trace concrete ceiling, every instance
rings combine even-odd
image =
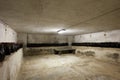
[[[62,29],[66,29],[66,32],[63,34],[73,35],[78,34],[82,34],[94,32],[105,31],[111,30],[120,29],[120,0],[0,0],[0,19],[5,22],[18,32],[33,33],[53,34],[59,30]]]

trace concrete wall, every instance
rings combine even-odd
[[[24,43],[25,46],[27,43],[27,34],[25,33],[18,33],[17,36],[17,42],[22,43]]]
[[[6,25],[2,22],[0,22],[0,42],[16,42],[17,40],[17,33],[7,25]]]
[[[37,34],[28,34],[22,33],[18,33],[18,42],[27,43],[68,43],[69,42],[70,43],[74,41],[74,36],[70,36],[58,35],[49,35],[45,34],[47,35]]]
[[[2,62],[0,62],[0,80],[16,80],[17,76],[21,66],[22,61],[22,57],[23,53],[21,48],[20,50],[17,51],[17,52],[10,54],[12,55],[5,56],[5,60]],[[11,28],[7,25],[2,22],[0,22],[0,43],[5,42],[17,42],[17,33]]]
[[[1,63],[0,64],[0,80],[17,80],[17,76],[19,72],[21,66],[22,60],[22,58],[23,54],[21,53],[23,53],[22,50],[23,49],[19,49],[17,52],[10,54],[12,55],[6,56],[5,60]]]
[[[76,35],[75,38],[75,42],[79,43],[86,42],[120,42],[120,30],[112,30],[114,31],[101,32],[93,33],[80,35]]]

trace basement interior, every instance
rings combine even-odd
[[[0,0],[0,80],[120,80],[120,0]]]

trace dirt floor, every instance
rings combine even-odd
[[[112,62],[108,62],[97,60],[92,57],[78,56],[80,55],[69,54],[55,55],[51,54],[53,55],[44,55],[28,56],[24,57],[24,62],[21,69],[18,79],[19,80],[120,80],[120,63]]]

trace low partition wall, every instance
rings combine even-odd
[[[63,50],[64,49],[72,49],[72,47],[66,46],[59,46],[53,47],[49,47],[45,46],[47,47],[30,47],[26,48],[26,53],[24,54],[25,56],[30,55],[37,55],[50,54],[55,54],[55,50],[59,49]]]
[[[93,47],[79,46],[73,46],[72,48],[76,49],[76,53],[75,51],[76,55],[82,56],[91,57],[101,60],[107,61],[111,61],[120,62],[120,48],[109,48],[97,47]]]
[[[72,43],[71,49],[75,49],[75,53],[81,56],[87,56],[87,57],[91,56],[97,59],[103,60],[107,60],[112,61],[120,62],[120,43],[118,42],[107,42],[103,43]],[[29,55],[44,54],[54,54],[54,50],[58,48],[63,48],[65,49],[69,47],[67,44],[63,46],[58,46],[57,44],[53,45],[55,44],[47,44],[43,43],[45,44],[32,44],[32,47],[31,44],[28,44],[27,51],[25,55]]]
[[[39,55],[46,54],[53,54],[54,53],[54,49],[50,47],[28,47],[30,48],[26,48],[25,51],[24,56]]]
[[[79,56],[88,57],[92,57],[100,60],[111,61],[120,62],[120,48],[112,48],[98,47],[93,47],[79,46],[74,46],[70,47],[70,50],[75,50],[75,55]],[[55,50],[62,49],[63,49],[63,50],[68,48],[68,46],[63,46],[59,47],[34,47],[26,48],[27,53],[26,51],[25,55],[39,55],[44,54],[42,55],[51,54],[55,54]]]
[[[21,66],[23,55],[23,51],[21,47],[20,49],[10,55],[7,55],[2,63],[1,61],[0,64],[0,80],[17,80],[17,77]]]
[[[18,50],[23,47],[23,45],[19,43],[0,43],[0,62],[4,61],[4,59],[7,55],[11,55],[11,53],[13,53],[17,51]]]
[[[25,55],[24,53],[25,56],[30,55],[34,55],[47,54],[54,54],[55,53],[54,50],[60,48],[65,48],[65,49],[69,47],[68,44],[69,43],[29,43],[28,42],[27,47],[25,50]]]

